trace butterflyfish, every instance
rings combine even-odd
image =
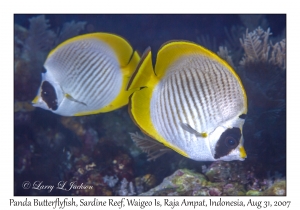
[[[50,52],[44,64],[46,72],[42,74],[42,81],[38,91],[37,95],[32,102],[33,106],[42,108],[63,116],[79,116],[107,112],[117,109],[127,104],[129,97],[133,91],[127,91],[126,86],[140,59],[139,55],[124,38],[110,33],[92,33],[74,37],[60,44]]]
[[[209,50],[197,44],[187,41],[171,41],[162,45],[157,54],[155,68],[153,68],[152,61],[151,49],[147,48],[129,82],[127,89],[130,90],[135,89],[134,93],[131,95],[128,108],[131,117],[135,123],[141,130],[146,135],[184,156],[197,161],[210,161],[223,160],[227,161],[236,160],[244,160],[247,156],[243,145],[244,141],[242,133],[244,123],[247,110],[247,98],[245,90],[240,79],[237,74],[231,66],[217,55]],[[139,140],[135,135],[134,137],[135,142]]]

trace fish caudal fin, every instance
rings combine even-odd
[[[157,78],[154,72],[152,64],[151,51],[150,47],[148,47],[143,54],[140,61],[127,86],[127,91],[135,91],[130,97],[129,104],[129,112],[131,117],[137,126],[146,134],[150,136],[155,139],[161,139],[160,135],[157,133],[151,121],[150,110],[150,103],[153,89],[158,82]]]
[[[137,67],[135,71],[131,77],[127,86],[127,90],[138,90],[143,87],[153,87],[158,81],[154,72],[152,62],[152,58],[151,49],[149,46],[144,52]]]

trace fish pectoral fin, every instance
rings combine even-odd
[[[70,94],[66,93],[63,95],[68,99],[70,100],[81,104],[87,106],[87,104],[83,102],[77,100],[73,98]]]
[[[208,136],[207,132],[202,132],[200,133],[190,126],[189,124],[180,122],[181,127],[188,132],[197,136],[197,137],[201,137],[206,138]]]

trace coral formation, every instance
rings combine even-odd
[[[262,155],[264,152],[266,158],[263,158],[267,165],[275,167],[285,163],[286,133],[285,129],[286,125],[286,63],[285,38],[273,45],[269,40],[270,30],[264,31],[259,27],[254,31],[246,34],[241,42],[245,50],[245,54],[240,64],[239,72],[246,90],[248,97],[248,105],[249,109],[247,119],[244,128],[246,137],[252,140],[251,145],[245,141],[247,147],[251,158]],[[275,154],[277,158],[271,158]],[[250,155],[254,153],[255,155]]]
[[[30,102],[26,101],[16,101],[14,104],[14,112],[18,112],[20,111],[24,112],[28,111],[32,111],[36,108],[32,106]]]
[[[111,188],[115,186],[118,181],[118,178],[115,176],[107,176],[107,175],[103,177],[104,184],[105,183],[107,183],[110,188],[111,186]]]
[[[268,42],[269,36],[273,33],[270,33],[270,28],[266,31],[259,27],[252,32],[248,33],[248,29],[245,34],[243,38],[244,39],[240,39],[241,44],[245,52],[245,56],[243,58],[239,63],[243,66],[248,65],[252,63],[269,63],[282,69],[285,70],[286,66],[286,48],[285,39],[279,42],[274,45]]]
[[[76,118],[65,117],[61,117],[61,122],[64,126],[72,131],[78,136],[80,137],[84,135],[86,131],[81,123],[76,120]]]
[[[230,180],[219,180],[216,182],[208,181],[204,175],[197,173],[191,171],[186,169],[179,169],[170,176],[165,178],[161,184],[152,189],[147,192],[142,193],[139,195],[193,195],[191,196],[199,195],[216,196],[227,195],[231,196],[250,195],[285,195],[286,189],[286,184],[285,180],[275,182],[270,186],[264,190],[248,190],[242,182],[237,182],[234,180],[226,178]],[[219,171],[220,173],[216,172],[221,176],[223,171]]]
[[[121,181],[119,190],[117,190],[117,195],[125,196],[126,195],[136,195],[136,193],[132,182],[129,182],[129,184],[126,178],[122,178],[124,179]]]
[[[212,183],[206,180],[205,176],[201,174],[193,172],[189,170],[185,169],[180,169],[176,171],[170,176],[165,178],[161,184],[150,190],[147,192],[139,194],[142,195],[220,195],[222,189],[221,184],[217,183]]]

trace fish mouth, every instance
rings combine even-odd
[[[39,96],[38,95],[36,96],[35,97],[32,101],[33,102],[31,102],[33,106],[36,106],[37,102],[38,104]]]
[[[245,159],[247,156],[246,152],[243,146],[240,146],[239,149],[240,154],[240,158]]]

